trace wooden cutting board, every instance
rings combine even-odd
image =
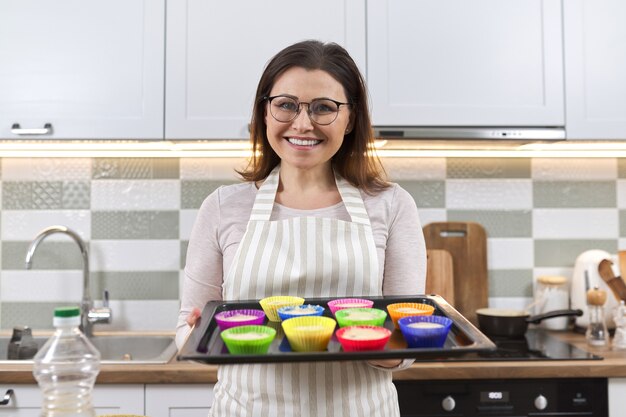
[[[485,230],[480,224],[472,222],[434,222],[423,227],[427,250],[442,249],[448,251],[451,255],[453,260],[454,306],[459,312],[473,323],[477,324],[475,309],[488,306],[487,240]]]
[[[453,264],[453,260],[451,255],[448,251],[440,249],[431,249],[427,251],[427,265],[426,288],[426,294],[435,294],[444,298],[450,305],[454,306],[454,287]]]

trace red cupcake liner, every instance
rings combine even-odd
[[[383,327],[377,326],[350,326],[344,327],[336,331],[336,336],[342,346],[344,351],[360,351],[383,350],[391,335],[391,331]],[[344,337],[345,333],[358,329],[370,329],[375,330],[380,334],[380,338],[366,339],[349,339]]]

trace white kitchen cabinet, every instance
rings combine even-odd
[[[365,0],[318,0],[314,4],[281,0],[261,1],[255,0],[235,0],[231,1],[203,0],[193,1],[181,0],[167,2],[166,110],[165,135],[167,139],[220,139],[249,138],[248,128],[256,87],[266,62],[281,49],[296,41],[311,39],[336,42],[346,47],[363,70],[365,66]]]
[[[147,384],[145,391],[145,415],[152,417],[205,417],[208,413],[213,401],[213,384]]]
[[[623,23],[626,12],[626,3],[620,0],[568,0],[564,2],[564,35],[566,103],[566,133],[568,139],[626,139],[626,53],[626,27]]]
[[[373,123],[378,126],[564,126],[561,4],[561,0],[475,0],[470,2],[459,0],[378,0],[367,2],[367,77],[373,105]]]
[[[163,133],[165,0],[114,0],[103,2],[87,2],[79,0],[23,0],[0,2],[0,122],[0,139],[34,138],[47,139],[121,139],[163,139]]]
[[[609,417],[620,417],[624,415],[624,410],[626,410],[626,396],[624,395],[626,392],[626,378],[609,378],[608,382],[609,412]]]
[[[93,393],[93,403],[97,415],[110,414],[127,414],[144,415],[144,384],[97,385]],[[42,403],[42,396],[40,388],[36,385],[32,384],[15,384],[11,385],[5,384],[0,386],[0,400],[3,399],[7,390],[12,389],[13,393],[7,405],[0,405],[0,416],[23,417],[39,417]]]

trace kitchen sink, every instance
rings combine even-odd
[[[152,335],[96,335],[90,339],[101,355],[101,364],[158,364],[167,363],[177,352],[174,336]],[[11,360],[7,359],[8,344],[10,340],[10,336],[0,336],[0,364],[32,363],[32,360]],[[35,336],[34,339],[41,348],[48,338],[44,337]]]

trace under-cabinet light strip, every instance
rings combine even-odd
[[[169,157],[182,158],[245,158],[251,156],[251,149],[248,141],[233,141],[141,142],[90,142],[86,141],[74,142],[16,142],[10,141],[0,142],[0,157],[10,158],[93,157],[112,157],[119,158],[130,157],[165,158]],[[479,158],[615,158],[626,157],[626,143],[620,142],[581,143],[575,142],[543,143],[533,143],[504,147],[496,147],[492,145],[476,146],[466,149],[457,144],[431,146],[426,142],[422,142],[417,145],[408,143],[404,146],[391,147],[385,140],[376,141],[376,152],[381,158],[398,157],[430,158],[434,157]]]
[[[380,158],[393,157],[404,157],[427,158],[439,157],[464,158],[619,158],[626,157],[626,150],[614,151],[584,151],[580,150],[574,151],[557,150],[553,151],[549,150],[537,150],[531,151],[525,150],[521,151],[511,150],[456,150],[452,149],[440,150],[388,150],[382,149],[377,151]]]

